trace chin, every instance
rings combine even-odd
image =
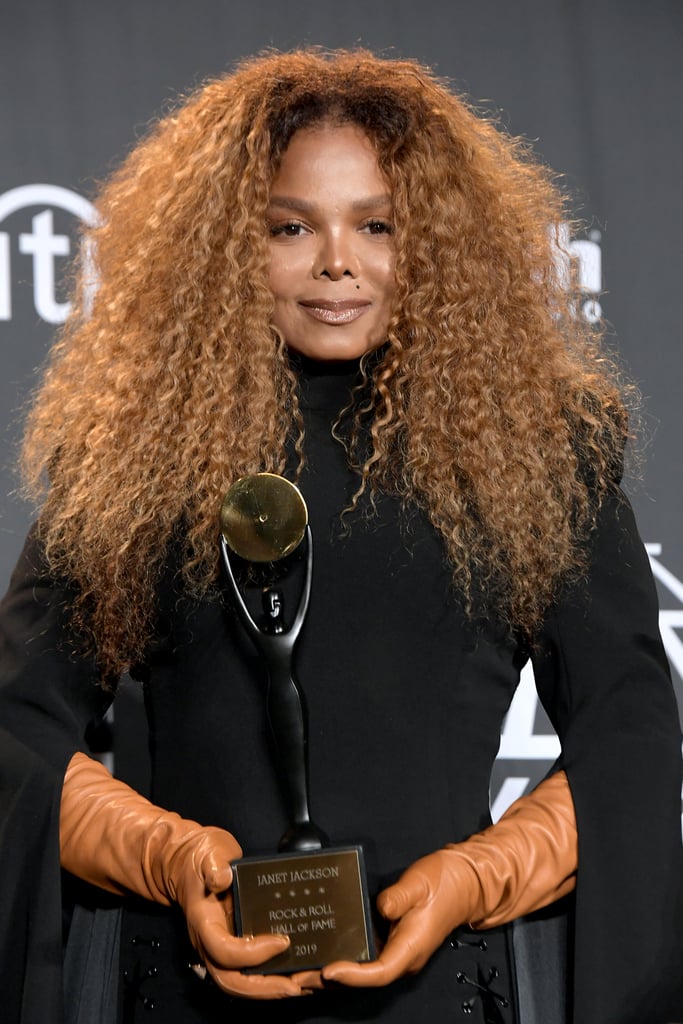
[[[293,351],[309,359],[323,361],[357,360],[367,353],[381,347],[382,341],[372,342],[363,341],[353,342],[340,340],[339,342],[315,343],[299,343],[287,342],[288,347]]]

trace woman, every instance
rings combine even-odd
[[[67,943],[67,1013],[74,1019],[107,1019],[111,998],[96,1012],[77,988],[110,973],[120,1020],[133,1021],[153,1010],[166,1022],[291,1020],[656,1022],[680,1009],[680,738],[647,562],[618,482],[626,428],[617,380],[555,271],[553,231],[563,215],[560,197],[523,148],[474,114],[421,66],[359,53],[300,53],[257,59],[201,90],[138,146],[99,196],[100,225],[92,231],[99,288],[86,310],[87,285],[56,347],[30,417],[24,451],[25,478],[43,506],[2,608],[8,821],[20,839],[6,855],[6,886],[13,894],[12,948],[25,950],[25,987],[11,986],[10,1020],[43,1020],[61,965],[57,863],[91,886],[77,893],[77,905],[116,907],[92,944],[79,909]],[[315,545],[313,597],[296,656],[308,706],[313,810],[335,842],[362,841],[379,906],[377,960],[285,975],[257,972],[290,941],[278,934],[239,938],[232,935],[230,859],[272,849],[287,823],[264,722],[261,669],[222,593],[216,537],[220,498],[235,479],[264,469],[296,479],[308,504]],[[562,740],[562,758],[549,777],[489,829],[488,784],[503,719],[527,657],[531,655],[542,700]],[[126,669],[144,684],[152,757],[151,804],[116,780],[87,755],[86,727],[105,712]],[[554,935],[562,913],[570,914],[570,947],[546,942],[538,955],[514,938],[508,922],[548,905]],[[559,956],[567,976],[542,989]]]

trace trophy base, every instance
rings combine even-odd
[[[297,853],[284,853],[266,857],[250,856],[233,862],[233,892],[237,935],[285,934],[292,940],[287,950],[248,972],[263,974],[286,973],[319,968],[335,960],[367,961],[376,958],[362,848],[357,845]]]

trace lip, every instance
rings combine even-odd
[[[355,299],[334,301],[327,299],[312,299],[308,300],[302,300],[298,303],[305,311],[309,315],[316,320],[333,325],[350,323],[364,314],[371,306],[370,301]]]

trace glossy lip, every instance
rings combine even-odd
[[[331,325],[344,324],[354,321],[364,314],[371,306],[370,301],[355,299],[335,301],[323,299],[312,299],[310,300],[302,300],[298,303],[312,318]]]

